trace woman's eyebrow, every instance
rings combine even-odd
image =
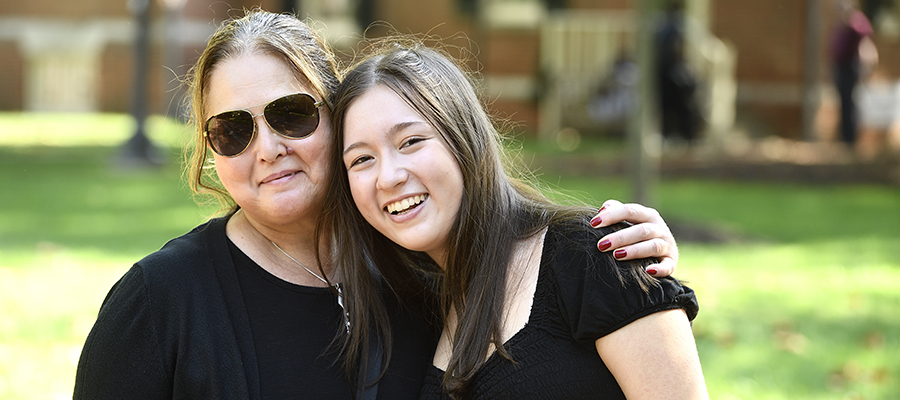
[[[405,129],[411,126],[421,124],[425,124],[424,121],[413,120],[413,121],[400,122],[392,126],[384,135],[392,135]],[[345,155],[356,148],[363,146],[366,143],[362,142],[355,142],[355,143],[348,145],[344,150],[342,154]]]

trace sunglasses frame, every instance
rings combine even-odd
[[[302,139],[311,135],[317,129],[320,122],[321,116],[318,110],[321,106],[325,104],[324,100],[316,102],[313,96],[307,93],[298,92],[280,97],[265,103],[243,109],[238,109],[221,112],[210,117],[206,120],[203,126],[203,135],[209,147],[217,154],[221,156],[230,158],[239,156],[249,148],[257,133],[257,124],[254,119],[259,116],[263,116],[263,120],[271,130],[279,135],[288,139]],[[298,95],[307,97],[312,100],[315,113],[316,123],[312,131],[300,137],[295,137],[287,135],[272,127],[265,115],[266,110],[271,104],[284,99]],[[226,113],[245,112],[251,116],[251,121],[253,130],[245,147],[239,152],[233,155],[226,155],[221,153],[210,137],[209,132],[209,124],[214,119]],[[254,108],[263,106],[263,112],[256,114],[250,112],[248,108]]]

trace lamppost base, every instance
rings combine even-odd
[[[163,165],[164,159],[160,150],[149,139],[143,132],[138,131],[126,142],[122,145],[116,159],[116,164],[120,166],[139,167],[159,167]]]

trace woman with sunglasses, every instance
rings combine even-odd
[[[340,82],[334,58],[314,31],[293,16],[253,10],[243,17],[226,22],[213,34],[191,74],[194,140],[187,150],[188,175],[193,192],[213,195],[220,203],[223,216],[209,220],[136,263],[110,290],[85,344],[78,365],[74,398],[115,398],[312,398],[335,399],[366,398],[400,399],[417,397],[439,333],[440,322],[430,317],[427,280],[407,274],[385,277],[391,288],[374,284],[354,289],[375,299],[384,325],[377,326],[381,341],[362,343],[358,352],[373,354],[361,368],[357,358],[342,358],[340,339],[370,330],[368,323],[352,321],[342,307],[348,293],[330,259],[336,254],[348,250],[332,244],[330,228],[315,229],[324,204],[341,200],[326,198],[326,184],[334,166],[327,153],[333,139],[329,103]],[[602,246],[607,251],[625,246],[632,255],[662,256],[659,274],[666,275],[674,268],[678,252],[667,226],[652,209],[609,201],[599,226],[629,217],[637,229],[625,234],[608,236]],[[361,384],[380,378],[377,386]]]
[[[345,300],[351,320],[359,324],[384,324],[375,300],[355,288],[373,285],[367,261],[372,259],[383,277],[403,276],[404,270],[434,276],[444,328],[423,388],[421,399],[708,399],[690,323],[699,309],[693,291],[671,278],[657,280],[643,270],[651,260],[621,261],[594,248],[597,239],[613,230],[591,228],[592,208],[556,205],[531,186],[508,175],[500,138],[467,76],[447,57],[431,49],[388,42],[386,46],[348,71],[335,97],[333,122],[337,135],[332,150],[332,161],[345,167],[335,169],[327,197],[346,200],[328,204],[325,223],[334,225],[334,243],[343,250],[335,261],[349,297]],[[350,352],[366,340],[367,332],[354,332],[345,342]]]

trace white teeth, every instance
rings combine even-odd
[[[422,194],[423,195],[418,195],[396,202],[387,205],[386,208],[387,211],[392,214],[398,214],[403,212],[419,204],[425,200],[426,195]]]

